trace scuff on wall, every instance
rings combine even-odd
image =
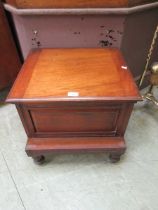
[[[37,47],[37,48],[41,47],[41,42],[39,40],[38,33],[40,33],[36,30],[32,30],[33,32],[32,45],[33,47]]]
[[[115,42],[117,42],[118,35],[120,36],[124,35],[122,34],[124,33],[118,30],[111,29],[107,29],[105,26],[101,25],[100,28],[102,29],[102,33],[101,31],[100,36],[104,37],[104,40],[103,38],[99,41],[99,45],[102,47],[110,47],[114,46]],[[117,32],[117,36],[116,34]]]

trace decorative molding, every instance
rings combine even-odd
[[[83,8],[75,9],[77,8],[72,9],[68,8],[64,9],[60,8],[61,9],[18,9],[15,7],[8,4],[4,4],[5,9],[13,14],[18,15],[93,15],[126,15],[151,9],[158,7],[158,2],[153,2],[155,3],[151,3],[143,5],[136,6],[128,8]]]

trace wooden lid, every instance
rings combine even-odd
[[[16,80],[8,97],[7,102],[41,101],[75,100],[140,100],[140,96],[131,74],[126,65],[118,49],[109,48],[111,49],[90,49],[43,49],[30,53],[23,66]]]

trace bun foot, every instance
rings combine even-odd
[[[109,158],[111,163],[115,163],[119,161],[120,161],[121,154],[117,153],[110,153]]]
[[[44,163],[45,161],[45,157],[42,155],[40,156],[33,157],[34,162],[40,165]]]

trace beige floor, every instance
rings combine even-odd
[[[0,210],[81,210],[158,210],[158,108],[151,104],[147,104],[143,102],[136,105],[130,120],[126,133],[127,151],[119,163],[115,164],[109,163],[106,154],[79,154],[55,155],[49,158],[49,162],[45,165],[39,166],[34,163],[31,158],[27,157],[24,151],[26,140],[26,136],[15,108],[14,105],[10,105],[0,106]]]

